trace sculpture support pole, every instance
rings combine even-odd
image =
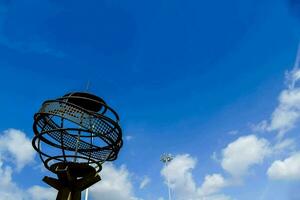
[[[58,194],[56,200],[81,200],[81,192],[102,179],[100,177],[93,168],[86,165],[84,167],[77,164],[77,165],[70,164],[70,166],[65,166],[65,164],[61,162],[61,166],[57,165],[56,164],[56,169],[55,173],[57,174],[58,178],[54,178],[46,176],[44,177],[43,181],[52,187],[58,190]],[[64,168],[63,170],[58,169],[61,167],[65,167]],[[87,173],[81,174],[83,173],[81,172],[89,172]]]
[[[89,191],[87,187],[85,195],[85,200],[88,200],[88,197]]]

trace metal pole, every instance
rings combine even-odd
[[[173,160],[173,156],[170,154],[164,154],[161,156],[161,160],[165,165],[165,167],[167,167],[170,161],[171,162]],[[170,181],[168,175],[167,178],[167,182],[168,190],[168,194],[169,200],[171,200],[171,194]]]
[[[85,194],[85,200],[88,200],[88,194],[89,192],[87,187]]]
[[[169,200],[171,200],[171,194],[170,181],[168,176],[167,178],[168,192]],[[165,166],[167,166],[167,163],[165,163]]]

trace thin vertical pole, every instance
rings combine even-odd
[[[161,156],[161,160],[164,164],[166,168],[167,167],[170,161],[171,162],[173,160],[173,156],[170,154],[164,154]],[[168,192],[168,196],[169,198],[167,199],[171,200],[171,193],[170,180],[168,176],[167,175],[167,180]]]
[[[168,190],[168,194],[169,200],[171,200],[171,194],[170,181],[168,176],[167,175],[167,180]],[[166,161],[165,166],[167,166],[168,162],[167,163]]]
[[[89,191],[87,187],[85,194],[85,200],[88,200],[88,197]]]

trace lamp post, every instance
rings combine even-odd
[[[165,167],[173,160],[173,156],[170,154],[166,154],[166,153],[162,155],[160,160],[164,163]],[[168,175],[167,178],[167,182],[168,190],[168,194],[169,200],[171,200],[171,194],[170,181]]]

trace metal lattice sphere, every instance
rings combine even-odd
[[[52,100],[45,101],[40,109],[34,116],[34,121],[33,128],[35,135],[32,142],[34,148],[39,154],[42,161],[47,169],[56,173],[55,166],[63,164],[79,164],[91,166],[98,172],[101,170],[101,164],[106,161],[111,161],[115,160],[122,145],[122,132],[119,123],[119,118],[116,112],[105,103],[103,99],[91,94],[82,92],[76,92],[67,94],[62,97]]]

